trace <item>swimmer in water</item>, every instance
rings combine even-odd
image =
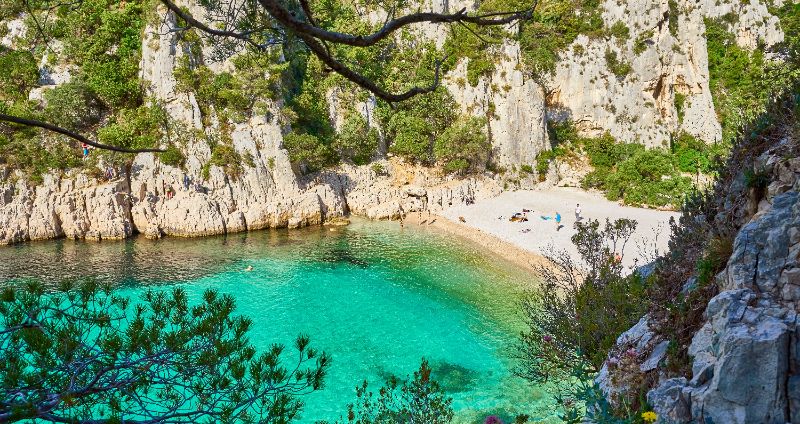
[[[254,269],[252,265],[250,265],[244,270],[247,272],[249,272],[253,270]]]

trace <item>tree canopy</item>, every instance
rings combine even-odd
[[[176,288],[170,291],[147,291],[141,299],[133,300],[114,294],[110,287],[89,281],[78,283],[64,283],[56,290],[48,290],[41,284],[32,282],[17,288],[6,287],[0,296],[0,423],[34,419],[60,423],[114,423],[241,422],[286,423],[298,416],[303,404],[297,396],[322,388],[324,379],[331,362],[327,355],[312,348],[306,336],[297,337],[291,355],[283,345],[274,344],[265,352],[258,352],[247,337],[252,324],[249,318],[234,315],[235,303],[231,296],[207,290],[199,303],[191,306],[184,289]]]

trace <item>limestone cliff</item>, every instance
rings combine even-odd
[[[677,349],[675,335],[664,331],[671,326],[652,314],[643,317],[639,323],[621,335],[598,377],[598,383],[612,402],[618,402],[627,392],[640,390],[641,381],[652,381],[646,399],[663,423],[711,422],[716,423],[800,423],[800,322],[797,315],[800,310],[800,160],[796,118],[781,117],[776,124],[777,143],[744,144],[740,149],[758,151],[768,147],[752,161],[747,161],[720,192],[719,203],[721,207],[712,223],[726,222],[737,229],[729,257],[719,273],[708,282],[717,294],[698,306],[704,310],[699,328],[693,335],[687,350],[690,369],[687,376],[676,375],[680,360],[667,354],[670,349]],[[697,294],[700,275],[696,272],[683,285],[681,292],[674,301],[676,305]],[[632,352],[633,364],[621,368],[617,359],[618,352]],[[761,176],[763,185],[753,184],[753,172]],[[698,222],[711,218],[696,216]]]
[[[115,170],[115,179],[107,181],[72,171],[46,174],[40,184],[33,184],[11,169],[0,172],[0,244],[58,237],[102,239],[123,238],[134,234],[195,236],[273,227],[319,224],[329,217],[355,212],[377,218],[394,216],[402,203],[408,208],[440,208],[465,203],[499,190],[496,175],[461,180],[438,175],[436,171],[413,167],[411,172],[397,160],[387,162],[385,141],[377,148],[378,167],[343,167],[299,178],[283,148],[283,136],[292,129],[278,119],[281,101],[270,102],[268,112],[231,126],[231,145],[245,160],[238,175],[229,175],[219,166],[209,166],[211,148],[201,139],[184,134],[214,132],[218,123],[204,121],[195,94],[178,92],[174,72],[182,56],[189,54],[179,42],[174,15],[164,13],[165,19],[144,29],[140,72],[148,97],[161,103],[171,119],[186,127],[178,142],[186,159],[183,169],[165,165],[148,153],[137,156],[130,167]],[[488,118],[488,130],[496,165],[511,169],[532,165],[541,151],[551,148],[545,120],[572,117],[586,134],[609,131],[619,139],[659,146],[680,128],[708,141],[717,140],[720,132],[708,86],[708,71],[702,19],[733,12],[740,17],[732,27],[740,44],[753,47],[759,39],[769,45],[783,38],[775,19],[758,0],[738,6],[736,1],[680,3],[677,12],[660,0],[605,1],[602,6],[606,26],[622,21],[630,26],[630,38],[623,41],[610,37],[592,40],[582,35],[564,52],[553,76],[536,76],[525,73],[518,44],[502,44],[500,59],[491,75],[480,79],[475,87],[465,82],[466,64],[464,60],[443,80],[464,113]],[[70,67],[43,68],[40,84],[30,95],[40,100],[42,92],[70,80]],[[2,45],[13,46],[24,31],[24,16],[7,23]],[[621,61],[631,62],[632,72],[624,77],[613,75],[604,56],[613,50]],[[355,107],[371,126],[381,128],[374,116],[375,102],[370,99]],[[420,32],[442,45],[446,32],[441,26],[425,25]],[[679,123],[673,100],[676,92],[687,95],[686,115]],[[341,115],[335,91],[328,93],[331,120],[338,128]],[[474,5],[432,1],[432,10],[445,11]],[[666,21],[678,12],[678,32],[672,35]],[[208,62],[212,71],[230,70],[230,62]],[[635,47],[637,39],[646,43],[643,52]]]

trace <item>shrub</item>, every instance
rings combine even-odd
[[[627,40],[630,36],[630,31],[628,27],[625,23],[621,21],[617,21],[616,23],[609,28],[609,35],[623,41]]]
[[[291,162],[298,165],[303,173],[311,172],[325,168],[335,162],[334,155],[330,147],[322,143],[317,137],[310,134],[292,132],[285,135],[283,141],[283,146],[287,151]]]
[[[50,122],[68,129],[81,130],[91,127],[100,121],[103,110],[103,106],[88,86],[80,78],[44,92],[44,98],[47,103],[43,113]]]
[[[572,394],[573,401],[578,397],[577,389],[582,385],[575,385],[575,378],[585,383],[591,381],[599,370],[620,333],[624,332],[639,320],[647,306],[645,295],[648,282],[637,273],[623,277],[622,256],[637,224],[634,220],[621,219],[613,222],[607,220],[603,226],[597,220],[577,225],[577,233],[571,238],[580,255],[580,260],[576,260],[566,251],[549,253],[544,264],[537,266],[536,270],[542,282],[540,287],[525,293],[522,306],[527,324],[516,350],[517,365],[514,373],[536,384],[554,383],[561,391]],[[574,405],[573,414],[585,410],[579,405]]]
[[[357,165],[363,165],[368,163],[376,153],[379,139],[377,129],[369,127],[366,121],[359,113],[351,112],[346,117],[343,125],[341,129],[334,140],[333,147],[337,152],[340,158],[348,160]]]
[[[491,146],[485,133],[486,119],[472,117],[460,119],[446,130],[436,141],[434,145],[434,154],[437,161],[446,172],[455,173],[478,172],[483,170],[488,162]]]
[[[337,421],[341,424],[348,423],[360,424],[375,423],[409,423],[448,424],[453,420],[452,398],[448,397],[431,375],[432,371],[427,361],[423,358],[419,370],[414,372],[413,377],[401,383],[395,376],[388,378],[384,386],[377,390],[377,397],[369,389],[366,381],[361,385],[356,387],[356,402],[348,406],[347,419]]]
[[[695,173],[699,172],[706,173],[711,173],[717,153],[703,141],[697,139],[688,133],[682,132],[677,138],[673,144],[673,152],[677,159],[679,169],[683,172]]]
[[[674,96],[674,105],[678,119],[679,123],[683,121],[685,111],[685,107],[686,95],[681,93],[676,92]]]
[[[237,152],[233,146],[226,144],[216,144],[212,150],[211,158],[208,165],[214,165],[223,168],[226,174],[234,179],[238,178],[243,170],[243,157]]]
[[[633,51],[637,56],[647,50],[648,44],[648,40],[654,36],[653,30],[648,30],[637,37],[634,43]]]
[[[671,206],[676,208],[680,206],[688,192],[692,189],[691,179],[679,175],[673,162],[673,158],[667,153],[658,149],[653,149],[639,152],[619,164],[615,172],[609,174],[605,180],[603,187],[606,191],[606,197],[610,200],[622,200],[627,204],[639,206],[645,205],[654,206]]]
[[[158,158],[163,164],[176,167],[183,167],[185,163],[186,159],[180,149],[173,145],[169,145],[166,149],[166,151],[158,154]]]
[[[430,163],[432,160],[431,149],[432,129],[430,124],[422,118],[403,112],[400,112],[395,114],[389,122],[388,129],[394,136],[390,151],[413,161],[421,163]]]
[[[677,37],[678,31],[678,25],[679,13],[678,4],[676,0],[668,0],[668,5],[669,9],[668,16],[668,28],[670,33],[673,37]]]
[[[116,146],[130,148],[151,148],[157,145],[163,136],[162,129],[167,119],[165,110],[156,104],[148,106],[142,106],[132,109],[124,109],[116,116],[113,122],[98,130],[97,139],[103,143]]]
[[[611,50],[607,50],[605,54],[605,58],[608,69],[616,76],[619,78],[623,78],[629,74],[633,70],[630,64],[624,61],[619,59],[617,53]]]
[[[405,102],[398,104],[394,109],[384,105],[377,109],[382,121],[386,123],[386,137],[391,143],[389,148],[391,152],[399,155],[410,161],[425,164],[430,164],[434,162],[433,148],[434,140],[444,133],[456,120],[456,113],[457,107],[451,95],[445,89],[441,89],[424,96],[417,96]]]
[[[36,86],[39,78],[38,64],[32,53],[26,50],[13,50],[9,49],[4,46],[0,46],[0,101],[23,101],[27,99],[30,89]]]

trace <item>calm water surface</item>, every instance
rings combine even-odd
[[[0,248],[0,283],[35,276],[52,282],[65,278],[90,276],[116,284],[133,297],[149,287],[181,286],[197,301],[205,289],[213,288],[237,297],[238,312],[253,318],[252,342],[261,350],[278,341],[290,346],[299,333],[310,335],[313,346],[329,353],[334,360],[324,390],[305,396],[306,407],[300,423],[338,419],[355,398],[354,387],[366,378],[376,390],[389,375],[406,376],[418,368],[422,356],[430,360],[435,376],[454,400],[457,422],[476,423],[491,413],[509,418],[518,413],[528,413],[535,422],[551,420],[551,401],[545,391],[531,386],[511,375],[513,343],[522,326],[518,303],[521,291],[532,283],[528,273],[503,260],[445,236],[419,228],[400,229],[396,223],[356,221],[350,227],[271,231],[197,239],[168,238],[156,241],[141,238],[117,242],[88,243],[63,240],[33,243]],[[242,271],[251,264],[253,272]]]

